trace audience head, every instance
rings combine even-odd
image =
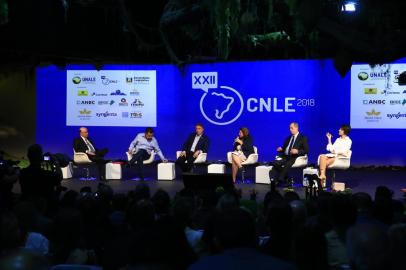
[[[173,215],[176,221],[184,228],[191,225],[192,217],[195,210],[195,206],[193,198],[185,197],[181,197],[177,199],[176,199],[173,206]]]
[[[372,199],[370,195],[364,192],[359,192],[352,195],[352,198],[357,208],[357,210],[359,213],[363,213],[370,212],[372,208],[373,204]]]
[[[249,212],[240,208],[237,208],[226,211],[217,214],[214,225],[214,233],[215,239],[221,250],[222,249],[229,249],[236,248],[249,247],[254,248],[256,245],[256,230],[255,223],[253,218]]]
[[[345,125],[341,125],[339,129],[339,136],[348,136],[351,131],[351,126],[349,125],[343,124]]]
[[[133,193],[132,194],[132,199],[136,202],[143,199],[145,200],[149,200],[151,196],[150,193],[150,189],[148,185],[144,183],[141,183],[137,185]]]
[[[152,203],[148,200],[139,200],[141,201],[136,202],[130,207],[129,212],[129,221],[132,228],[135,231],[148,229],[154,223],[155,217],[154,208]]]
[[[299,124],[296,122],[291,122],[289,126],[290,132],[292,135],[296,135],[299,131]]]
[[[39,165],[42,163],[43,159],[43,154],[42,147],[38,144],[34,144],[28,147],[27,156],[29,160],[31,165]]]
[[[349,229],[346,242],[348,255],[351,267],[354,270],[377,270],[386,269],[388,265],[388,253],[389,243],[387,234],[381,227],[369,224],[359,224]]]
[[[88,138],[89,135],[88,130],[86,127],[80,127],[79,129],[79,133],[81,137]]]
[[[349,195],[343,194],[334,194],[330,199],[330,220],[334,228],[339,231],[344,231],[348,229],[352,225],[356,222],[357,214],[356,206]]]
[[[161,189],[160,189],[155,192],[156,193],[152,196],[151,200],[154,206],[155,212],[156,214],[160,215],[164,215],[169,214],[170,202],[170,198],[169,194],[165,191]]]
[[[249,135],[249,131],[248,128],[244,127],[241,127],[239,130],[239,131],[238,137],[241,138],[245,138]]]
[[[152,127],[147,127],[145,130],[145,138],[148,140],[152,140],[152,139],[154,135],[154,131]]]
[[[234,194],[226,193],[222,195],[219,200],[216,207],[219,212],[227,211],[233,209],[235,209],[239,207],[239,203],[238,199]]]
[[[204,128],[203,124],[199,123],[198,122],[195,126],[195,130],[196,134],[200,136],[202,133],[203,135],[204,129]]]
[[[289,203],[292,211],[292,217],[294,226],[295,225],[301,225],[305,223],[307,218],[307,211],[306,206],[304,202],[300,200],[294,200]]]

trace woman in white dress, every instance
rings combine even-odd
[[[351,147],[352,146],[352,142],[348,135],[350,134],[351,128],[349,125],[342,125],[339,130],[339,137],[335,141],[333,145],[332,140],[333,135],[328,132],[326,135],[328,140],[327,149],[330,153],[326,154],[320,155],[319,163],[320,177],[321,181],[326,181],[326,168],[330,165],[334,163],[336,157],[340,156],[347,157],[349,156]]]

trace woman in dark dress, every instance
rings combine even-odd
[[[238,169],[242,168],[241,162],[242,163],[246,160],[249,155],[254,153],[253,140],[250,134],[249,135],[249,130],[245,127],[241,127],[243,128],[240,128],[238,136],[234,141],[233,151],[231,156],[232,158],[232,177],[234,184],[238,173]]]

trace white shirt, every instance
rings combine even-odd
[[[299,131],[297,134],[293,135],[291,135],[291,139],[285,150],[285,155],[289,155],[290,154],[289,152],[289,148],[290,144],[292,144],[291,148],[293,148],[293,146],[296,140],[298,135],[299,135]],[[293,143],[292,141],[293,138]]]
[[[336,156],[339,155],[345,156],[347,157],[351,148],[352,144],[352,140],[347,136],[343,138],[340,137],[335,140],[334,144],[331,144],[329,143],[326,148],[327,150]]]
[[[201,135],[196,135],[194,139],[193,143],[190,150],[191,152],[195,152],[195,149],[199,140],[201,137]]]
[[[95,148],[94,147],[91,143],[87,138],[81,136],[81,137],[84,141],[88,148],[88,151],[87,149],[86,153],[91,152],[95,152]]]

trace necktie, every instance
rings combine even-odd
[[[91,152],[95,152],[95,150],[93,146],[89,141],[90,140],[86,139],[85,140],[88,147]]]
[[[295,136],[293,135],[290,141],[288,148],[287,155],[289,155],[292,148],[294,144],[295,138]]]

